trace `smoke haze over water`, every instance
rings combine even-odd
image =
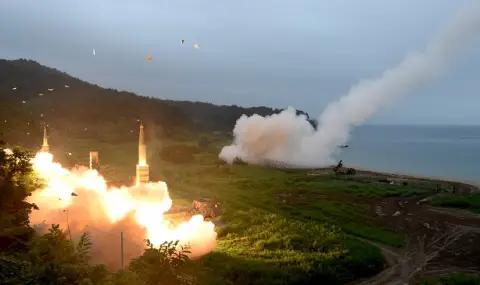
[[[347,143],[351,128],[362,124],[376,112],[409,92],[414,88],[430,81],[442,75],[453,57],[462,53],[480,36],[480,1],[471,1],[470,5],[457,13],[450,23],[428,43],[424,52],[416,52],[408,54],[396,67],[386,70],[378,78],[362,80],[337,101],[330,103],[318,119],[318,129],[314,130],[304,116],[296,116],[294,108],[288,108],[279,114],[263,117],[256,115],[249,117],[243,115],[237,122],[233,131],[234,135],[234,141],[232,145],[223,147],[219,157],[230,164],[237,158],[253,164],[261,164],[271,161],[277,161],[293,167],[322,167],[330,165],[333,161],[331,156],[340,150],[337,146]]]

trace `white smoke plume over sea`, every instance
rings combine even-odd
[[[462,53],[480,36],[480,1],[472,0],[470,5],[458,12],[449,24],[430,41],[423,53],[417,52],[408,54],[396,67],[386,70],[378,78],[362,80],[337,101],[330,103],[318,119],[318,126],[316,131],[303,116],[297,116],[294,108],[288,108],[279,114],[263,117],[256,115],[249,117],[244,115],[238,119],[233,131],[234,139],[232,145],[223,147],[219,157],[230,164],[237,158],[249,163],[260,164],[271,162],[281,162],[291,167],[321,167],[332,165],[332,155],[341,150],[336,146],[344,144],[348,141],[351,129],[362,124],[378,110],[392,103],[397,99],[408,94],[411,90],[436,78],[443,74],[453,58]]]

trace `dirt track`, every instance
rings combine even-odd
[[[480,272],[480,250],[478,246],[480,242],[480,215],[449,209],[436,209],[421,203],[421,198],[389,198],[378,201],[372,204],[372,213],[379,225],[392,230],[399,234],[405,235],[407,243],[404,249],[395,249],[376,243],[370,242],[381,249],[389,265],[385,270],[372,278],[355,283],[359,285],[391,285],[418,284],[419,278],[426,275],[440,275],[457,272],[476,273]]]

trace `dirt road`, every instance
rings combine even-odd
[[[376,220],[381,225],[407,237],[407,245],[402,249],[393,249],[384,245],[368,241],[381,249],[389,266],[374,277],[354,283],[360,285],[393,285],[416,284],[421,276],[429,275],[434,276],[457,272],[480,273],[480,250],[478,246],[480,242],[480,216],[468,212],[451,209],[438,209],[420,203],[420,198],[388,198],[372,205],[372,214],[376,216]]]

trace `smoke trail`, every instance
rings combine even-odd
[[[338,150],[337,146],[346,142],[352,127],[360,125],[381,108],[391,103],[414,88],[427,82],[437,77],[443,73],[452,57],[463,52],[480,34],[480,1],[472,1],[471,5],[460,11],[454,18],[427,46],[424,53],[412,53],[406,56],[397,67],[384,71],[382,75],[375,79],[363,80],[351,88],[348,93],[335,102],[330,103],[318,119],[319,123],[317,131],[313,130],[304,117],[294,115],[296,111],[290,108],[277,115],[265,117],[254,115],[250,117],[242,116],[237,122],[233,132],[235,137],[233,144],[222,149],[219,157],[229,163],[233,162],[235,158],[239,158],[250,163],[260,164],[270,161],[281,161],[290,166],[303,167],[320,167],[329,165],[332,161],[331,156]]]

